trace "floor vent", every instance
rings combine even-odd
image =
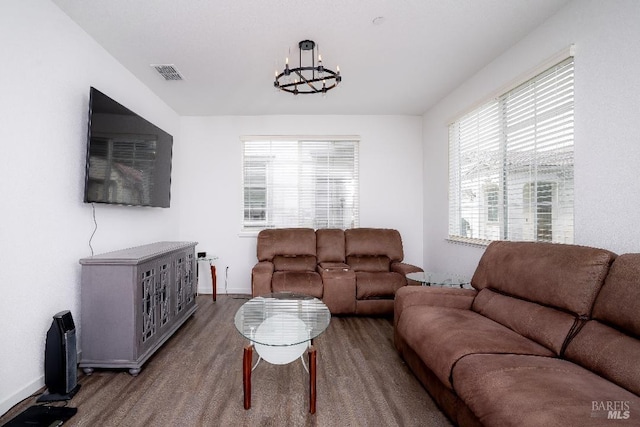
[[[183,76],[180,73],[173,64],[151,64],[151,68],[152,67],[166,80],[184,80]]]

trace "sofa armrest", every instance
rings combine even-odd
[[[463,309],[469,310],[478,292],[474,289],[465,289],[441,287],[436,286],[430,287],[422,287],[411,286],[401,288],[396,292],[394,304],[394,329],[404,309],[411,306],[423,305]]]
[[[339,263],[321,263],[317,268],[318,273],[321,275],[323,284],[323,301],[327,306],[332,314],[351,314],[355,313],[356,307],[356,276],[354,271],[350,269],[347,264]]]
[[[406,277],[407,273],[419,272],[423,272],[423,269],[419,267],[407,263],[397,262],[393,262],[390,266],[390,270],[401,274]],[[420,283],[413,280],[406,279],[408,285],[420,285]]]
[[[252,269],[251,283],[252,287],[252,296],[254,297],[271,293],[271,283],[274,270],[274,264],[269,261],[260,261]]]

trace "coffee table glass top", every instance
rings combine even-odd
[[[431,272],[415,272],[406,274],[406,278],[420,282],[424,286],[438,286],[460,288],[470,289],[471,287],[469,278],[455,274]]]
[[[328,327],[331,317],[330,311],[323,302],[316,298],[306,295],[285,292],[256,297],[244,303],[236,313],[234,321],[237,330],[247,339],[252,342],[268,346],[292,346],[306,342],[317,337]]]

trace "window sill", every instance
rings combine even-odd
[[[250,230],[243,230],[238,233],[238,237],[243,238],[256,238],[260,230],[254,230],[256,231]]]
[[[446,240],[449,243],[468,246],[481,248],[485,248],[493,241],[482,239],[467,238],[451,236],[444,240]]]

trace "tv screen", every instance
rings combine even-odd
[[[173,137],[169,134],[120,104],[92,86],[90,90],[88,139],[84,202],[140,206],[170,207],[171,164]]]

